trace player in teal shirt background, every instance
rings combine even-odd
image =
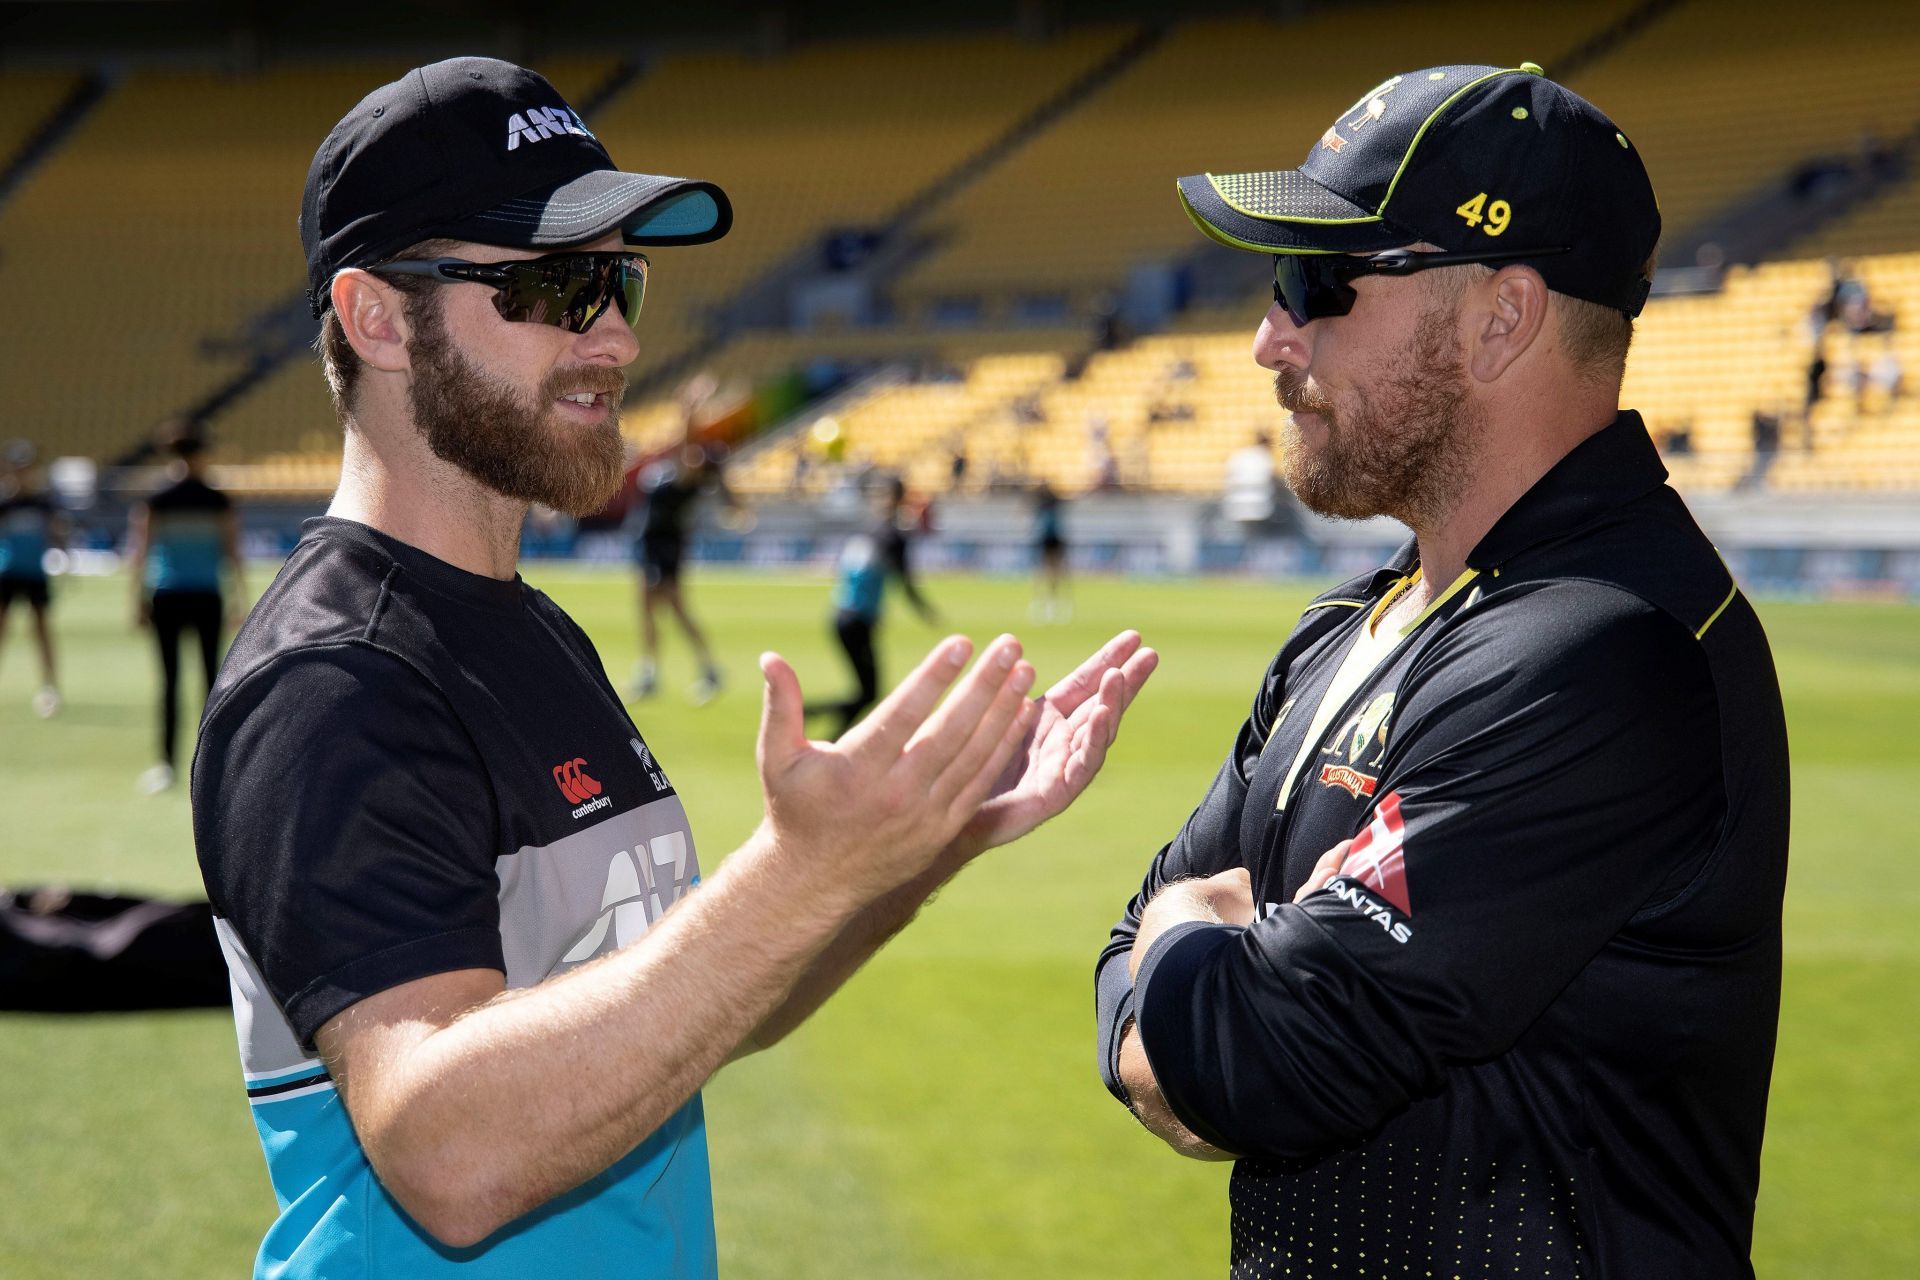
[[[41,665],[42,681],[31,702],[35,713],[45,719],[56,714],[62,704],[57,690],[55,649],[51,629],[51,590],[45,562],[49,552],[64,549],[66,528],[59,511],[30,484],[35,451],[27,441],[11,441],[0,455],[0,645],[4,644],[8,616],[14,600],[24,600],[31,611]]]
[[[182,637],[191,630],[198,638],[205,690],[211,690],[219,663],[228,600],[222,593],[223,568],[231,574],[235,606],[243,611],[246,597],[236,515],[230,498],[205,480],[206,442],[191,430],[177,428],[165,448],[174,456],[168,467],[168,484],[131,511],[129,547],[136,625],[152,630],[161,668],[159,762],[140,776],[138,788],[151,795],[174,784],[179,716],[179,650]]]
[[[886,477],[873,495],[874,517],[868,529],[848,540],[840,555],[833,598],[835,634],[856,679],[856,692],[844,699],[807,704],[807,717],[831,715],[838,719],[832,737],[844,734],[879,697],[880,681],[874,638],[883,610],[885,584],[894,577],[916,611],[928,623],[938,625],[937,613],[918,589],[911,572],[909,557],[910,528],[902,523],[906,489],[899,477]]]

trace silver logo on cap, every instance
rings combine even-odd
[[[506,151],[514,151],[524,142],[536,143],[561,134],[571,134],[591,138],[595,137],[573,112],[563,107],[540,108],[531,106],[524,113],[516,112],[507,121]]]

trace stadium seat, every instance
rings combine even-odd
[[[682,428],[671,385],[699,366],[716,374],[733,402],[794,371],[855,378],[832,407],[845,460],[903,471],[923,491],[948,487],[954,444],[965,445],[969,487],[1044,478],[1069,493],[1100,481],[1093,430],[1101,423],[1119,483],[1200,494],[1218,490],[1227,455],[1279,420],[1268,384],[1247,350],[1267,299],[1250,259],[1246,296],[1189,308],[1161,332],[1097,353],[1092,321],[1141,263],[1178,262],[1201,247],[1171,195],[1174,175],[1288,165],[1374,68],[1498,56],[1552,62],[1619,18],[1615,4],[1505,7],[1499,50],[1451,11],[1402,2],[1368,6],[1363,45],[1348,11],[1189,21],[935,206],[925,225],[933,248],[893,280],[889,325],[801,330],[776,306],[709,351],[713,310],[811,252],[837,229],[875,227],[1123,45],[1133,28],[1094,25],[1042,43],[994,33],[814,42],[774,56],[691,50],[659,55],[591,120],[623,165],[717,179],[736,201],[736,230],[718,246],[658,250],[634,376],[677,362],[678,372],[629,399],[622,426],[639,450],[663,448]],[[249,368],[262,324],[287,310],[304,276],[291,217],[314,143],[357,96],[402,69],[399,63],[328,63],[230,75],[150,68],[129,73],[0,210],[0,288],[56,302],[0,349],[7,429],[54,451],[110,459]],[[1920,178],[1908,178],[1797,245],[1788,260],[1732,270],[1716,295],[1657,298],[1640,320],[1625,397],[1645,410],[1683,488],[1899,487],[1913,481],[1920,431],[1911,397],[1890,398],[1870,376],[1891,363],[1920,370]],[[1920,121],[1920,84],[1907,71],[1909,43],[1884,38],[1906,11],[1892,0],[1863,0],[1842,24],[1819,12],[1698,0],[1665,13],[1571,77],[1572,86],[1608,107],[1648,159],[1670,230],[1702,217],[1810,155],[1902,135]],[[312,357],[296,356],[258,381],[213,423],[231,479],[266,492],[324,492],[337,472],[339,433]],[[1896,324],[1891,335],[1825,332],[1826,395],[1809,419],[1802,411],[1814,339],[1807,317],[1828,286],[1827,256],[1846,257]],[[793,435],[744,449],[735,482],[750,495],[822,490],[834,481],[809,438]],[[0,83],[0,155],[18,142],[72,84],[70,75],[10,72]],[[143,284],[111,296],[77,293],[59,246],[112,244]],[[545,60],[540,67],[577,103],[609,80],[612,58]],[[1754,414],[1783,419],[1781,448],[1768,466],[1755,456]],[[177,129],[184,112],[219,129]],[[957,298],[977,323],[953,325]]]
[[[1908,0],[1852,0],[1844,6],[1754,4],[1741,0],[1689,0],[1644,27],[1578,79],[1574,87],[1606,110],[1636,142],[1656,184],[1665,225],[1670,233],[1693,225],[1766,182],[1778,181],[1803,162],[1824,155],[1855,153],[1865,136],[1902,136],[1920,122],[1920,79],[1912,74],[1913,9]],[[1886,243],[1880,251],[1914,246]]]

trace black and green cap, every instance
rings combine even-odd
[[[1177,182],[1181,202],[1200,230],[1223,245],[1265,253],[1371,253],[1424,241],[1451,252],[1532,247],[1569,250],[1527,261],[1555,291],[1638,315],[1651,284],[1642,271],[1660,237],[1660,217],[1650,181],[1636,149],[1621,130],[1592,104],[1550,79],[1533,63],[1518,66],[1448,65],[1395,75],[1366,93],[1322,134],[1298,169],[1186,176]]]

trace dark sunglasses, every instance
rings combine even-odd
[[[1570,246],[1455,253],[1394,250],[1363,257],[1341,254],[1274,254],[1274,300],[1298,327],[1313,320],[1350,314],[1356,295],[1350,281],[1365,275],[1405,276],[1432,268],[1533,258],[1570,252]]]
[[[565,252],[529,259],[479,264],[456,258],[387,262],[370,269],[376,273],[420,276],[442,283],[476,283],[495,289],[494,307],[503,320],[552,325],[577,334],[586,332],[610,305],[618,307],[629,325],[638,325],[649,265],[645,255],[635,252]]]

